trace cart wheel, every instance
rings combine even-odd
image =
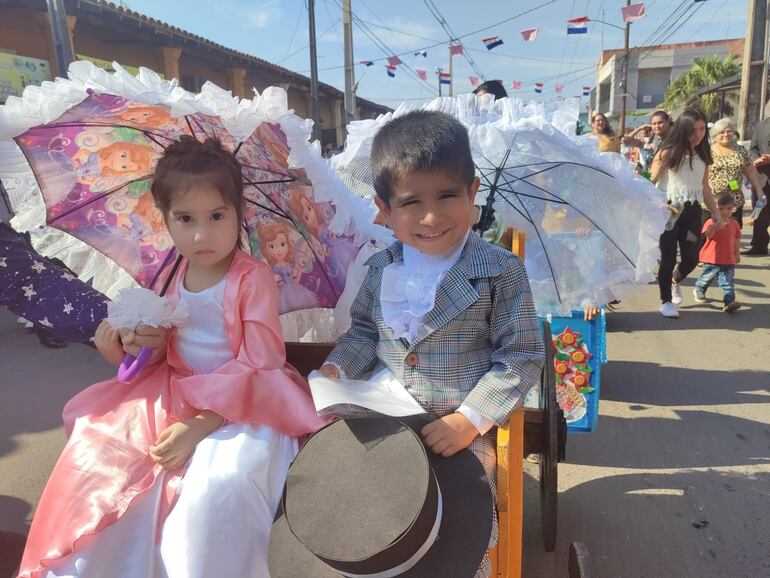
[[[591,578],[590,565],[590,561],[587,547],[582,542],[574,542],[570,544],[569,555],[569,559],[568,574],[569,578]]]
[[[545,365],[543,370],[541,388],[541,406],[544,410],[545,415],[544,432],[545,436],[543,450],[540,461],[540,502],[543,531],[544,547],[547,552],[555,551],[556,543],[558,508],[558,478],[557,467],[561,454],[562,441],[566,438],[566,424],[563,412],[558,406],[556,399],[554,364],[554,349],[550,327],[548,321],[543,321],[542,333],[544,338],[546,349]]]

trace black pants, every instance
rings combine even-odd
[[[770,226],[770,204],[766,204],[755,221],[753,227],[753,232],[751,242],[751,249],[755,252],[767,253],[770,241],[770,234],[768,234],[768,226]],[[763,189],[764,194],[770,198],[770,180]]]
[[[661,303],[670,302],[672,297],[671,292],[672,279],[680,283],[697,265],[699,256],[701,224],[701,207],[697,204],[686,203],[679,218],[672,229],[665,231],[660,237],[659,243],[661,254],[661,259],[658,276]],[[675,271],[677,251],[677,247],[681,255],[681,260]]]

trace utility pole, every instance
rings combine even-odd
[[[311,76],[311,117],[313,121],[313,126],[311,138],[315,140],[320,140],[321,136],[321,125],[318,83],[315,22],[314,9],[315,0],[307,0],[309,25],[309,42],[310,54]]]
[[[629,48],[630,26],[630,21],[624,23],[624,55],[621,76],[621,88],[622,92],[621,99],[621,108],[619,124],[619,134],[622,138],[625,132],[626,113],[628,89],[627,85],[628,81],[628,77],[629,57],[630,53]],[[626,0],[626,5],[627,7],[631,5],[631,0]]]
[[[355,91],[355,71],[353,61],[353,45],[352,22],[351,0],[343,0],[343,22],[344,44],[345,87],[345,100],[346,124],[357,118],[357,113]]]
[[[453,97],[453,61],[452,46],[452,42],[450,39],[449,46],[449,68],[450,82],[448,90],[448,96]]]
[[[438,81],[438,96],[441,97],[442,95],[442,86],[441,77],[442,69],[438,66],[436,69],[436,74]]]
[[[51,36],[57,61],[59,76],[66,77],[68,68],[74,57],[73,49],[70,39],[65,8],[63,0],[48,0],[46,1],[51,31]]]
[[[741,79],[738,116],[738,127],[743,139],[750,140],[755,126],[764,116],[764,108],[766,101],[768,74],[768,47],[770,23],[770,0],[748,0],[747,30],[745,40]]]

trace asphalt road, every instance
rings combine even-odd
[[[595,433],[569,437],[566,463],[560,464],[559,533],[556,553],[543,552],[535,469],[528,464],[525,516],[524,568],[526,577],[566,577],[568,543],[577,539],[588,545],[595,577],[661,578],[708,577],[770,577],[770,328],[770,258],[746,258],[736,274],[738,297],[747,306],[733,315],[721,313],[716,304],[694,305],[688,283],[680,320],[666,320],[657,313],[657,287],[648,286],[609,317],[608,362],[603,372],[600,426]],[[0,578],[10,575],[10,557],[21,541],[9,533],[24,533],[49,473],[64,442],[60,413],[65,401],[84,386],[107,377],[114,371],[89,348],[75,344],[63,350],[46,350],[5,311],[0,311]],[[717,297],[720,290],[712,288],[710,297]]]

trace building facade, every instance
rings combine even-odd
[[[253,86],[260,92],[269,86],[278,86],[287,90],[289,105],[300,117],[311,117],[310,78],[251,55],[232,50],[201,37],[104,0],[64,0],[69,34],[76,58],[90,60],[107,68],[113,60],[130,70],[141,66],[149,68],[168,78],[177,78],[185,89],[195,92],[208,80],[230,91],[238,97],[251,97]],[[26,84],[38,84],[59,75],[45,0],[0,0],[0,104],[10,94],[19,94]],[[332,143],[338,146],[344,142],[345,117],[344,110],[344,93],[330,85],[319,82],[322,144]],[[373,118],[392,109],[363,99],[357,99],[358,118]]]
[[[691,67],[696,58],[714,55],[724,58],[733,53],[742,60],[744,45],[744,39],[725,40],[661,45],[630,49],[626,111],[626,126],[631,127],[647,122],[649,114],[657,108],[664,99],[664,94],[668,86]],[[603,50],[597,69],[595,88],[591,96],[591,110],[604,113],[608,118],[615,120],[619,118],[622,102],[621,84],[624,50]]]

